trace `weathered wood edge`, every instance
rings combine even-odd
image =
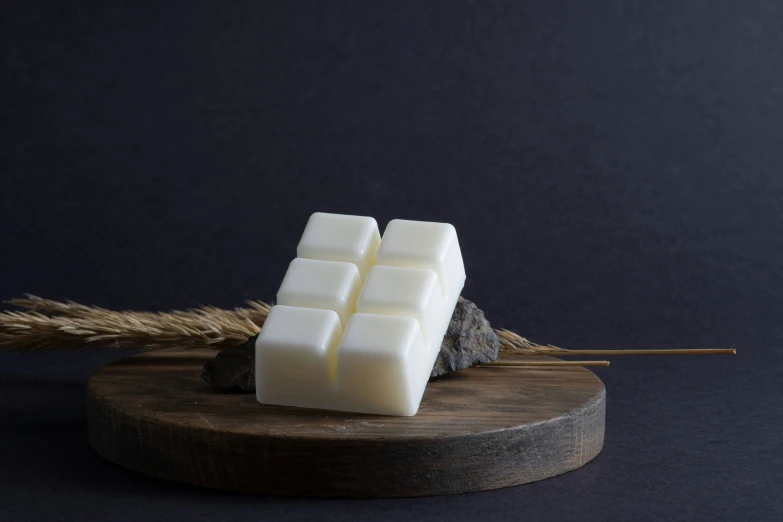
[[[372,498],[440,495],[496,489],[542,480],[579,468],[596,457],[604,445],[606,394],[604,387],[582,407],[556,418],[531,424],[465,436],[415,439],[371,439],[351,441],[333,439],[301,440],[265,434],[254,437],[213,430],[201,425],[166,425],[151,418],[131,415],[97,397],[88,383],[87,406],[89,442],[96,452],[105,458],[124,467],[163,479],[218,489],[284,496]]]

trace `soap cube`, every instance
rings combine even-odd
[[[356,265],[363,281],[371,266],[375,264],[376,252],[381,240],[376,220],[370,217],[331,214],[318,212],[311,215],[297,248],[297,257],[302,258],[348,262]]]
[[[447,301],[456,300],[453,294],[460,291],[465,282],[465,271],[455,228],[451,224],[414,221],[396,219],[389,222],[377,253],[376,265],[429,269],[433,270],[437,273],[443,293]]]
[[[355,311],[356,300],[361,288],[361,278],[357,267],[353,263],[296,258],[290,264],[277,295],[277,304],[292,306],[333,310],[337,313],[340,319],[341,326],[345,327],[349,318]]]
[[[417,320],[409,317],[356,313],[350,319],[337,352],[338,387],[343,398],[342,409],[364,413],[409,416],[417,412],[426,381],[417,376],[417,370],[426,358],[427,350]],[[431,363],[427,372],[431,371]]]
[[[356,312],[411,317],[418,320],[425,343],[430,344],[438,333],[444,314],[451,315],[451,311],[444,310],[444,298],[436,273],[432,270],[375,265],[370,271],[357,301]],[[442,339],[437,339],[438,347]]]
[[[336,353],[343,332],[336,311],[278,305],[271,308],[257,339],[255,357],[257,401],[264,403],[315,408],[328,408],[336,392],[337,367]]]

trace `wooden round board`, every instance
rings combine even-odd
[[[260,405],[253,394],[214,393],[201,379],[202,364],[215,355],[215,350],[163,350],[132,356],[102,368],[89,380],[87,410],[90,444],[100,455],[124,467],[164,479],[214,488],[272,495],[330,497],[392,497],[438,495],[493,489],[533,482],[576,469],[593,459],[603,448],[606,389],[593,373],[581,367],[495,368],[472,368],[429,381],[418,414],[412,417],[390,417]]]

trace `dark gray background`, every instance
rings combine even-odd
[[[128,2],[5,2],[0,17],[2,56],[0,131],[0,298],[29,293],[111,307],[164,310],[204,304],[226,306],[273,297],[309,214],[315,210],[375,216],[382,228],[391,217],[448,221],[456,226],[468,272],[464,295],[480,304],[494,325],[512,328],[535,340],[576,348],[737,347],[740,355],[706,358],[615,358],[611,368],[598,372],[609,390],[605,452],[582,470],[536,484],[486,493],[422,499],[346,501],[275,499],[210,491],[157,481],[104,462],[87,447],[83,408],[86,377],[118,353],[0,356],[0,517],[4,520],[400,520],[608,520],[675,519],[776,520],[781,518],[781,359],[783,288],[783,4],[773,1],[612,2],[590,1],[340,3]]]

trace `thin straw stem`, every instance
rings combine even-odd
[[[512,361],[507,361],[503,360],[477,365],[477,367],[508,368],[528,367],[539,366],[610,366],[610,361]]]
[[[616,350],[608,349],[584,350],[561,349],[563,351],[556,351],[545,353],[518,353],[510,352],[504,354],[514,356],[521,355],[548,355],[567,356],[598,356],[631,355],[699,355],[736,354],[736,349],[732,348],[704,348],[702,349],[620,349]]]

